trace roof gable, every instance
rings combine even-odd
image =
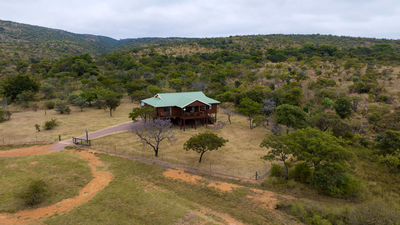
[[[206,97],[203,92],[183,92],[181,93],[160,93],[155,96],[154,97],[142,100],[142,102],[143,102],[154,107],[163,107],[176,106],[182,108],[194,102],[195,101],[199,101],[203,103],[208,105],[212,104],[216,104],[220,103],[219,101]]]

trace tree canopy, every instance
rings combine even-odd
[[[13,77],[7,77],[3,80],[1,84],[3,92],[1,94],[7,97],[11,97],[11,101],[16,99],[18,94],[20,94],[24,91],[32,91],[30,92],[37,93],[40,89],[40,85],[35,79],[28,75],[19,74]]]
[[[239,105],[239,109],[238,110],[239,112],[247,117],[250,123],[250,129],[254,128],[253,127],[252,122],[253,117],[261,112],[261,104],[254,101],[249,98],[245,97],[247,98],[242,99]]]
[[[199,162],[200,164],[204,153],[208,151],[211,151],[216,150],[224,146],[227,141],[228,143],[228,140],[224,139],[209,131],[205,131],[207,132],[200,133],[193,136],[190,139],[184,143],[184,149],[187,151],[192,150],[200,154]]]

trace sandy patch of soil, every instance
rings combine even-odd
[[[26,148],[15,149],[4,151],[0,151],[0,157],[16,157],[21,156],[19,157],[33,155],[45,154],[49,154],[53,152],[53,150],[49,151],[48,152],[48,148],[52,145],[43,145],[39,146],[33,146]]]
[[[243,223],[231,217],[229,214],[216,212],[215,211],[199,205],[197,206],[201,209],[198,211],[193,211],[189,213],[185,214],[185,216],[178,221],[177,225],[198,225],[208,224],[229,225],[243,225]],[[200,222],[198,218],[204,219]]]
[[[218,182],[210,181],[200,176],[188,174],[182,169],[168,169],[164,174],[164,176],[172,179],[185,181],[193,184],[206,183],[208,187],[213,187],[222,191],[226,191],[231,192],[234,188],[238,188],[245,187],[239,185],[223,182]],[[267,209],[274,209],[280,198],[281,199],[295,199],[294,197],[286,195],[278,195],[275,193],[270,191],[262,190],[251,188],[250,190],[254,193],[246,196],[253,200],[260,207]]]
[[[201,181],[207,182],[208,183],[207,187],[214,187],[217,189],[224,191],[231,191],[234,189],[232,188],[237,188],[242,187],[237,185],[223,182],[211,182],[207,180],[200,176],[190,174],[186,173],[183,169],[170,169],[165,172],[164,171],[164,176],[170,178],[177,180],[182,180],[193,184],[197,184]]]
[[[30,165],[31,166],[33,166],[37,164],[39,162],[37,161],[33,161],[35,162],[31,162]]]
[[[17,165],[15,164],[11,164],[4,167],[7,168],[17,167]]]
[[[104,171],[98,171],[95,167],[102,166],[102,162],[91,152],[83,151],[75,152],[75,153],[88,160],[88,163],[91,168],[92,173],[94,178],[82,189],[77,197],[69,199],[65,199],[60,202],[50,206],[34,209],[29,210],[25,210],[12,214],[0,214],[0,224],[38,224],[43,219],[52,215],[65,213],[71,210],[75,207],[91,199],[97,192],[101,190],[105,187],[111,182],[112,178],[111,173]],[[43,153],[40,151],[36,151],[37,153],[42,154],[49,153],[47,152]],[[48,146],[45,146],[44,149],[48,149]],[[18,152],[22,153],[21,148]]]

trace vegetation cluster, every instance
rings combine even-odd
[[[354,203],[371,204],[376,201],[398,213],[400,208],[398,186],[400,167],[400,91],[400,42],[396,40],[343,37],[327,35],[262,35],[196,39],[169,38],[165,39],[143,39],[136,42],[124,41],[120,45],[109,39],[98,37],[105,43],[100,51],[86,39],[59,31],[51,31],[1,21],[0,32],[2,38],[0,60],[0,94],[22,110],[31,109],[53,109],[62,114],[74,114],[68,105],[78,106],[82,112],[86,106],[109,110],[111,116],[120,104],[123,95],[129,95],[133,102],[164,92],[202,91],[208,96],[222,102],[223,111],[230,117],[236,113],[246,116],[251,132],[263,132],[268,135],[260,145],[267,153],[261,158],[276,163],[272,168],[270,177],[263,183],[266,188],[286,187],[288,191],[296,186],[326,196]],[[186,144],[185,149],[202,153],[221,147],[197,145],[193,140],[202,138],[200,134]],[[39,55],[37,37],[55,41],[46,48],[53,55]],[[282,205],[282,209],[296,216],[303,215],[310,207]],[[149,109],[133,109],[130,118],[148,120]],[[67,43],[71,38],[81,44],[79,50],[70,51]],[[176,139],[172,133],[165,137],[155,131],[153,137],[167,139],[172,142]],[[322,212],[317,215],[332,223],[336,221]],[[0,110],[0,123],[11,116]],[[30,49],[32,54],[21,55],[21,49]],[[146,140],[145,133],[137,129],[136,133]],[[17,34],[12,26],[16,26],[23,31]],[[152,145],[157,157],[158,143]],[[22,42],[28,45],[24,48],[20,47]],[[14,43],[17,38],[21,43]]]

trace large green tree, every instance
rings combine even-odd
[[[145,107],[133,108],[133,109],[131,113],[129,113],[129,118],[130,118],[135,122],[139,121],[138,120],[138,118],[141,118],[146,124],[147,120],[154,118],[156,114],[156,112],[155,108],[147,106],[143,106]]]
[[[14,101],[17,97],[17,95],[22,93],[24,91],[33,91],[31,92],[36,93],[38,92],[40,88],[40,84],[33,78],[28,75],[27,75],[20,74],[13,77],[6,77],[1,84],[2,88],[2,92],[1,94],[7,97],[11,97],[11,100]]]
[[[109,90],[99,94],[98,99],[102,101],[104,101],[104,106],[110,110],[110,116],[112,116],[112,111],[114,110],[120,105],[122,97],[123,97],[122,95]]]
[[[204,153],[208,151],[211,151],[219,149],[219,148],[224,146],[224,144],[229,141],[225,139],[224,139],[209,131],[205,131],[207,132],[197,134],[193,136],[187,141],[184,143],[184,147],[185,151],[192,150],[200,154],[199,162],[200,164]]]
[[[306,125],[306,120],[307,116],[306,114],[300,107],[287,104],[282,104],[276,108],[277,114],[277,122],[280,124],[286,125],[289,129],[291,127],[296,129],[305,127]],[[287,132],[287,134],[289,130],[288,128]]]
[[[304,97],[303,91],[301,87],[295,87],[291,89],[286,91],[285,92],[283,96],[284,100],[283,101],[284,104],[287,104],[299,106],[301,103]]]
[[[253,128],[252,120],[254,116],[260,114],[261,112],[261,104],[254,101],[249,98],[243,98],[240,103],[239,106],[238,112],[239,110],[239,112],[247,117],[250,123],[250,129],[254,129]]]
[[[344,97],[342,97],[337,100],[334,105],[334,108],[336,112],[342,119],[350,117],[351,113],[352,115],[352,110],[353,106],[351,102],[348,98]]]
[[[393,172],[400,172],[400,131],[397,131],[387,130],[384,135],[383,138],[376,143],[376,148],[378,149],[378,153],[380,156],[380,163],[386,165],[392,173]]]
[[[84,108],[88,106],[88,104],[87,100],[81,97],[82,96],[77,96],[77,97],[73,99],[72,104],[75,106],[79,107],[81,110],[82,113],[83,109]]]
[[[335,137],[328,132],[324,132],[310,127],[306,128],[297,130],[288,134],[285,143],[292,151],[297,160],[306,162],[310,165],[313,171],[312,185],[314,186],[316,178],[316,173],[324,168],[324,167],[335,168],[337,173],[341,173],[346,171],[346,160],[351,160],[355,155],[345,148],[346,144],[343,139]],[[335,173],[335,170],[330,172]]]
[[[265,139],[261,142],[260,147],[264,147],[270,149],[267,155],[263,156],[262,159],[270,161],[282,161],[284,164],[286,172],[286,179],[290,178],[289,177],[288,172],[288,167],[286,162],[287,160],[293,152],[293,149],[290,148],[286,146],[285,141],[287,135],[278,136],[273,134],[269,134],[271,135],[268,135],[266,139]]]

